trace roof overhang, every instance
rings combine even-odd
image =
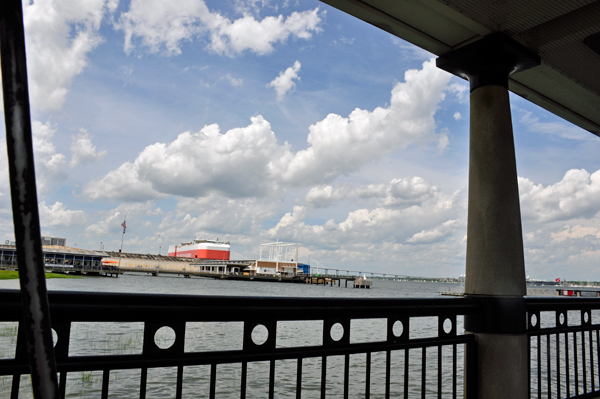
[[[439,56],[480,39],[495,31],[502,32],[539,55],[542,61],[540,66],[512,75],[509,80],[509,89],[516,94],[600,137],[600,0],[582,0],[575,2],[567,2],[556,0],[532,0],[525,2],[518,0],[393,0],[322,0],[323,2],[354,16]]]

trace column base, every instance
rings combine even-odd
[[[482,399],[529,399],[529,376],[528,365],[529,361],[528,344],[528,337],[524,335],[513,335],[499,334],[475,333],[477,344],[477,398]]]

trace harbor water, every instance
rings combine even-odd
[[[440,298],[440,292],[456,290],[458,285],[449,283],[413,282],[375,279],[372,289],[357,289],[332,286],[225,280],[125,274],[118,278],[87,277],[79,279],[49,279],[46,284],[50,290],[170,294],[201,295],[346,298]],[[143,323],[73,323],[69,351],[70,356],[131,354],[142,353]],[[187,323],[184,351],[238,350],[242,348],[242,323],[205,323]],[[288,321],[277,323],[277,347],[318,345],[322,343],[322,321]],[[102,386],[102,370],[68,374],[67,398],[99,398]],[[148,369],[147,398],[171,398],[175,396],[176,368]],[[120,398],[139,396],[140,370],[111,370],[109,397]],[[183,397],[209,397],[210,366],[184,367]],[[241,375],[241,364],[218,365],[216,393],[219,398],[238,398]],[[386,320],[382,319],[352,320],[351,329],[351,342],[369,342],[386,340]],[[275,397],[284,398],[295,397],[297,360],[276,361]],[[264,398],[268,396],[269,362],[248,363],[247,398]],[[321,380],[321,358],[308,358],[303,360],[303,377],[302,398],[320,398]],[[350,355],[350,397],[364,397],[366,378],[366,354]],[[327,397],[340,397],[343,392],[344,356],[327,358]],[[371,356],[371,398],[384,398],[386,352],[377,352]],[[0,358],[14,358],[17,323],[0,323]],[[399,395],[403,390],[404,350],[391,352],[391,392]],[[434,337],[437,333],[437,320],[434,316],[411,319],[410,338]],[[420,397],[420,374],[422,351],[410,350],[409,365],[417,377],[411,378],[410,397]],[[427,370],[427,380],[437,385],[437,348],[429,348],[426,353],[427,361],[435,369]],[[444,391],[442,397],[451,397],[451,385],[452,371],[442,369]],[[0,398],[9,397],[12,377],[0,377]],[[22,376],[20,398],[31,398],[28,376]],[[2,280],[0,289],[18,289],[18,280]],[[458,373],[461,380],[463,373],[462,346],[458,346]],[[159,347],[162,340],[168,346],[172,338],[166,333],[156,337]],[[442,357],[450,356],[451,348],[442,348]],[[458,318],[456,330],[462,333],[462,317]],[[458,397],[462,397],[462,387],[459,382]]]

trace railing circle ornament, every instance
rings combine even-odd
[[[562,311],[559,315],[558,319],[560,327],[561,325],[562,327],[565,323],[565,313],[563,312]]]
[[[262,345],[268,340],[269,336],[269,332],[266,326],[265,326],[261,324],[257,324],[253,329],[251,335],[252,340],[254,344],[258,346]]]
[[[537,316],[535,313],[530,315],[530,324],[532,327],[536,327],[537,323],[538,323]]]
[[[154,336],[154,341],[157,347],[161,349],[169,349],[175,343],[176,335],[175,331],[171,327],[167,326],[163,326],[157,330]]]
[[[56,347],[57,343],[58,343],[59,337],[57,333],[53,327],[51,330],[52,333],[53,347]]]
[[[446,318],[443,323],[443,329],[446,334],[450,334],[452,332],[453,328],[453,324],[451,319],[450,318]]]
[[[404,330],[404,326],[402,322],[400,320],[396,320],[393,325],[392,328],[392,332],[394,336],[398,338],[399,337],[401,336]]]
[[[340,323],[336,323],[331,327],[330,331],[330,335],[332,340],[336,342],[340,341],[343,338],[344,334],[344,328]]]

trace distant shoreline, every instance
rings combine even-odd
[[[0,280],[7,280],[18,279],[19,277],[18,271],[0,270]],[[47,279],[58,278],[66,279],[79,278],[83,278],[80,276],[73,276],[65,274],[55,273],[45,273]]]

